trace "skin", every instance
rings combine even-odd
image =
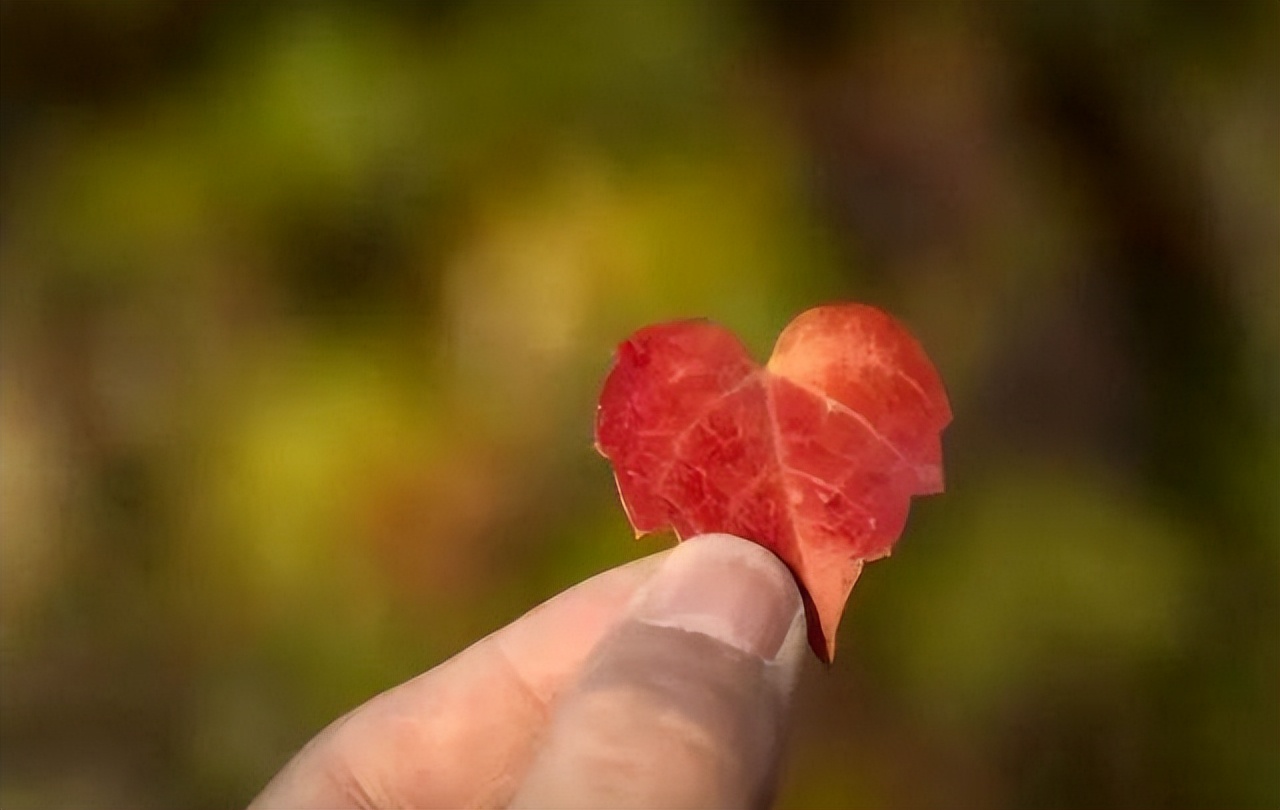
[[[767,807],[773,798],[791,693],[804,651],[805,628],[800,597],[789,570],[761,546],[727,535],[708,535],[687,540],[676,548],[606,572],[573,587],[433,669],[378,696],[331,724],[296,755],[253,802],[250,808],[667,807]]]

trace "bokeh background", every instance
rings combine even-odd
[[[667,546],[671,538],[633,540],[591,436],[595,396],[617,342],[646,322],[704,314],[736,329],[761,356],[795,312],[832,299],[873,301],[911,324],[947,380],[957,418],[946,436],[949,493],[918,503],[894,558],[870,567],[851,598],[835,667],[805,672],[782,808],[1278,807],[1280,788],[1280,4],[1259,0],[997,0],[967,3],[603,0],[215,2],[211,0],[0,0],[0,710],[0,806],[210,808],[243,805],[306,738],[362,699],[433,665],[582,577]]]

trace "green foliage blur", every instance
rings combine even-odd
[[[803,683],[780,807],[1276,807],[1280,802],[1280,6],[1275,3],[1033,0],[950,3],[625,0],[200,2],[181,0],[0,0],[0,807],[211,807],[243,806],[306,738],[367,697],[429,667],[587,575],[665,547],[671,538],[633,539],[591,436],[595,396],[617,342],[646,322],[705,315],[736,329],[761,356],[794,313],[832,299],[873,301],[909,323],[944,373],[957,415],[946,437],[949,493],[917,504],[895,557],[870,567],[850,600],[834,669],[811,666]]]

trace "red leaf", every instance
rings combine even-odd
[[[832,660],[839,617],[864,562],[887,556],[905,526],[911,496],[943,491],[940,433],[952,416],[940,378],[916,340],[890,316],[868,305],[842,304],[815,308],[800,315],[781,333],[767,367],[758,366],[732,332],[706,321],[683,321],[645,327],[622,343],[601,395],[596,422],[596,448],[612,462],[623,505],[638,535],[672,527],[680,539],[708,532],[725,532],[751,539],[776,553],[797,576],[805,600],[810,644],[824,663]]]

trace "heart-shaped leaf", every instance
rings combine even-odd
[[[940,434],[952,416],[939,376],[916,340],[890,316],[868,305],[841,304],[815,308],[800,315],[781,333],[767,366],[757,365],[733,333],[708,321],[682,321],[645,327],[622,343],[601,395],[596,422],[596,448],[612,462],[623,506],[638,535],[672,527],[680,539],[710,532],[726,532],[753,540],[777,554],[797,576],[805,602],[810,644],[824,662],[833,660],[837,627],[845,602],[866,561],[887,556],[905,526],[911,496],[941,492],[943,485]]]

